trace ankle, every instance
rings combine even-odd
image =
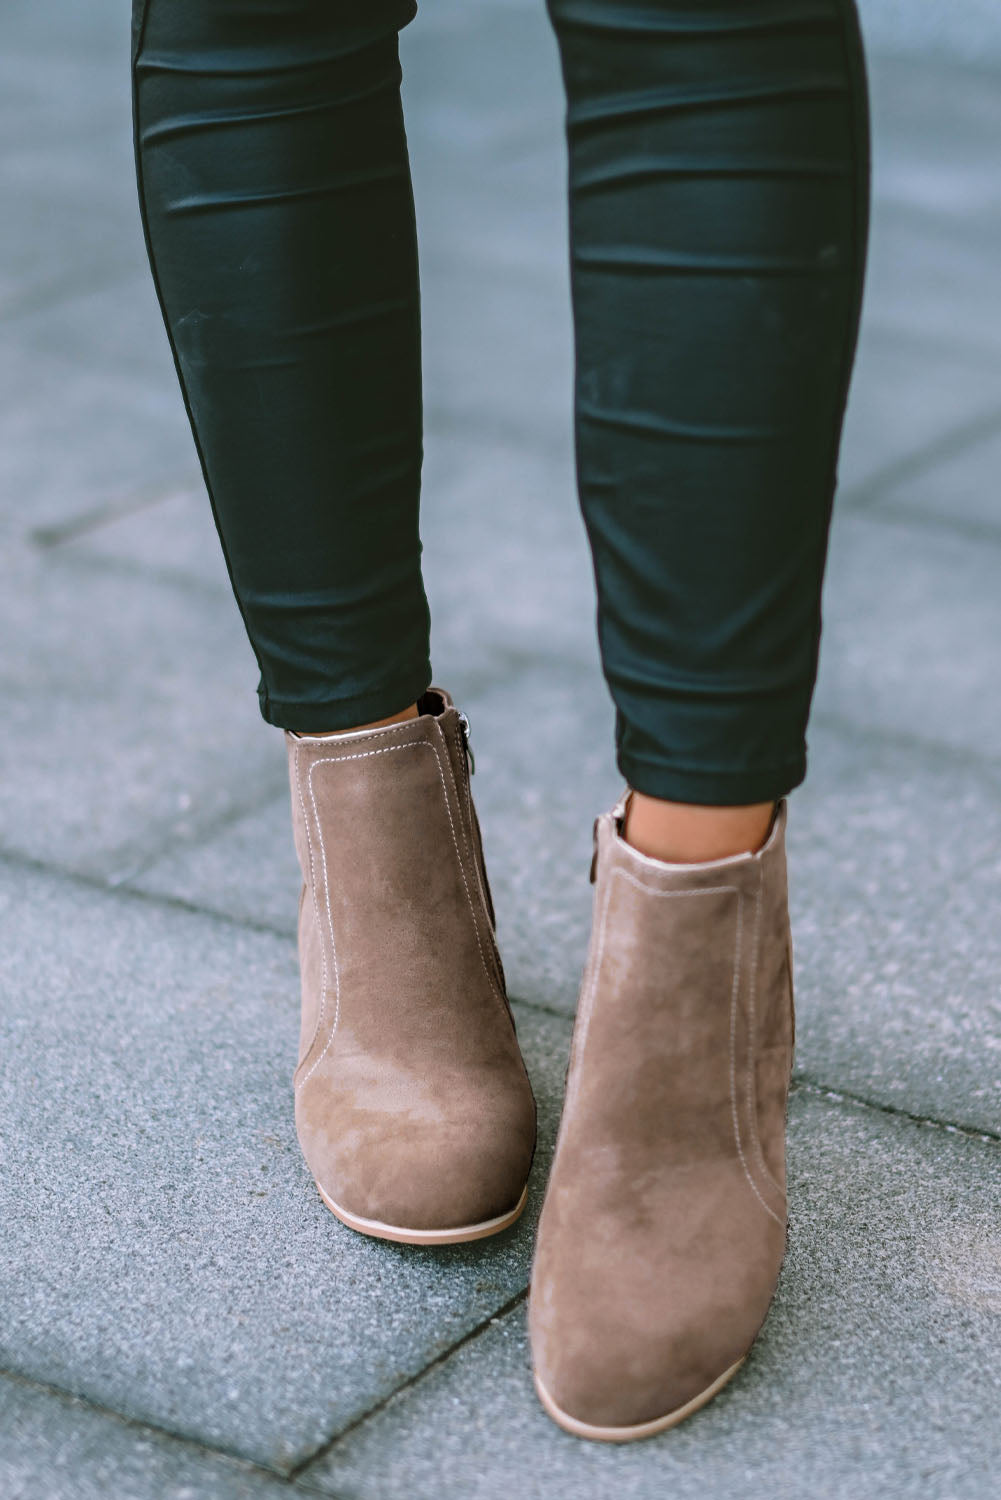
[[[291,731],[298,737],[324,738],[342,734],[356,733],[363,730],[380,728],[418,718],[418,705],[414,703],[399,712],[384,718],[359,725],[333,730],[324,729]]]
[[[757,852],[767,839],[777,804],[771,802],[735,807],[715,807],[674,802],[631,791],[627,799],[622,834],[627,843],[644,855],[669,863],[693,864],[745,853]]]

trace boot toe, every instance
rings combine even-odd
[[[765,1320],[775,1279],[756,1275],[708,1278],[701,1294],[689,1290],[670,1303],[629,1283],[629,1267],[609,1263],[589,1276],[577,1266],[534,1276],[529,1313],[537,1386],[544,1405],[558,1422],[584,1436],[625,1439],[666,1428],[703,1405],[735,1373]]]
[[[385,1230],[431,1234],[474,1229],[520,1209],[534,1152],[535,1130],[534,1104],[527,1089],[493,1110],[482,1107],[473,1119],[456,1110],[424,1110],[423,1118],[402,1110],[342,1109],[332,1131],[310,1128],[310,1110],[299,1108],[300,1138],[306,1160],[328,1205],[338,1216],[370,1232]]]

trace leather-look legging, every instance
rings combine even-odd
[[[817,667],[821,589],[841,427],[858,326],[867,230],[869,148],[864,62],[853,0],[549,0],[567,92],[578,490],[594,557],[602,664],[617,710],[618,766],[631,785],[654,796],[717,806],[771,800],[805,775],[805,731]],[[418,698],[430,681],[427,608],[421,576],[418,518],[422,433],[418,280],[414,210],[399,88],[398,31],[416,11],[411,0],[134,0],[133,77],[140,198],[151,265],[235,593],[260,666],[262,712],[287,729],[338,729],[388,716]]]

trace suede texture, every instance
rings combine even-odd
[[[788,923],[783,800],[763,849],[756,854],[689,867],[664,865],[640,855],[621,839],[616,809],[596,820],[594,927],[574,1033],[562,1122],[537,1238],[529,1311],[534,1367],[549,1396],[570,1418],[596,1427],[627,1428],[659,1420],[699,1396],[747,1352],[764,1320],[776,1287],[785,1247],[785,1116],[793,1046],[792,954]]]
[[[296,1086],[296,1124],[305,1160],[324,1193],[354,1216],[417,1230],[457,1229],[502,1215],[517,1205],[531,1168],[537,1127],[534,1099],[517,1042],[495,938],[461,717],[446,693],[431,688],[418,719],[380,729],[315,740],[287,735],[294,833],[303,879],[299,924],[302,1019]]]

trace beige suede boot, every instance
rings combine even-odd
[[[325,1203],[346,1225],[367,1235],[418,1244],[450,1244],[494,1234],[514,1222],[522,1211],[535,1142],[535,1106],[507,1002],[476,816],[470,794],[466,722],[445,692],[432,687],[419,704],[420,717],[386,727],[326,737],[287,736],[295,842],[304,878],[299,921],[302,1021],[296,1088],[296,1122],[302,1150]]]
[[[596,821],[594,929],[575,1028],[562,1122],[539,1230],[531,1285],[530,1326],[537,1392],[547,1412],[562,1428],[581,1436],[615,1442],[645,1437],[673,1425],[703,1405],[738,1371],[768,1311],[784,1256],[786,1224],[784,1126],[793,1047],[792,955],[787,909],[783,800],[762,851],[697,865],[670,865],[640,855],[619,836],[624,803]]]

